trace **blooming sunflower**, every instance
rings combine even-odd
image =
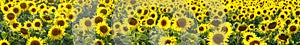
[[[188,17],[182,16],[177,18],[176,18],[174,23],[172,27],[173,27],[173,29],[177,30],[175,31],[180,31],[185,32],[188,27],[190,27],[189,23],[190,24],[191,23],[187,22],[191,20],[187,18]]]
[[[110,14],[111,14],[112,11],[108,8],[104,7],[101,7],[97,8],[96,14],[99,15],[106,17]]]
[[[59,27],[67,28],[69,24],[68,23],[66,20],[67,19],[62,18],[58,18],[54,20],[54,25],[61,26]]]
[[[10,10],[17,15],[19,15],[21,12],[21,8],[19,6],[15,6],[9,9]]]
[[[5,13],[9,12],[9,8],[11,8],[7,5],[3,5],[1,6],[1,10],[4,14]]]
[[[105,44],[103,40],[96,39],[93,41],[93,45],[104,45]]]
[[[8,12],[10,13],[5,13],[3,18],[5,18],[3,19],[9,22],[14,21],[16,20],[18,15],[12,12]]]
[[[125,24],[129,24],[127,25],[131,28],[129,29],[132,30],[136,29],[137,25],[138,27],[139,22],[140,21],[136,18],[132,16],[129,16],[129,17],[125,19]]]
[[[63,3],[65,4],[65,8],[69,11],[72,11],[70,12],[74,11],[74,5],[73,7],[72,3]]]
[[[99,15],[95,15],[92,20],[93,20],[93,24],[98,25],[96,24],[102,23],[106,23],[106,18],[103,16]]]
[[[59,40],[64,37],[62,36],[66,33],[64,31],[66,30],[62,27],[58,26],[54,26],[50,28],[48,34],[49,38],[53,40]]]
[[[47,7],[47,5],[43,3],[39,5],[38,4],[38,9],[46,9]]]
[[[287,29],[289,34],[294,34],[298,32],[299,30],[299,26],[297,24],[291,23],[293,24],[289,24]]]
[[[273,31],[278,27],[280,26],[277,24],[280,24],[276,21],[269,21],[271,22],[267,22],[267,27],[266,25],[267,29],[266,27],[267,30],[272,30]]]
[[[36,15],[39,10],[37,7],[33,6],[34,7],[30,7],[29,10],[30,14],[32,15]]]
[[[25,1],[22,1],[18,3],[18,6],[22,9],[20,10],[24,11],[29,7]]]
[[[40,38],[34,37],[30,37],[27,42],[26,45],[45,45],[43,43],[45,42]]]
[[[85,30],[89,30],[93,28],[93,24],[90,18],[84,18],[80,20],[80,25],[83,26],[84,31]]]
[[[226,41],[229,41],[227,40],[228,36],[225,35],[225,32],[223,32],[220,30],[216,30],[214,31],[210,33],[209,32],[208,39],[209,42],[207,43],[210,45],[227,45]]]
[[[111,30],[109,26],[105,23],[101,23],[103,24],[98,24],[96,28],[96,33],[103,37],[107,36]]]
[[[157,21],[153,18],[149,18],[145,20],[147,25],[145,26],[150,27],[151,27],[155,26],[156,22]]]
[[[277,43],[282,44],[289,44],[289,39],[293,38],[285,32],[278,32],[280,33],[275,36],[275,41],[276,39]]]
[[[168,36],[164,37],[161,37],[159,41],[159,45],[177,45],[177,42],[176,37],[172,36]]]
[[[36,30],[40,30],[41,29],[43,25],[42,26],[42,21],[39,19],[34,19],[33,24],[33,28]]]
[[[208,24],[200,24],[195,30],[199,33],[203,33],[209,30],[208,28]]]
[[[171,28],[171,22],[168,17],[161,17],[163,18],[159,19],[157,24],[159,27],[164,29],[165,30],[169,28],[170,26]]]
[[[28,7],[26,8],[35,7],[36,5],[36,3],[32,1],[26,1]]]
[[[258,25],[260,26],[257,28],[259,28],[259,32],[265,33],[267,30],[266,31],[266,26],[262,25]]]
[[[121,22],[117,21],[118,22],[114,22],[113,25],[113,30],[121,30],[121,26],[122,26]]]
[[[253,38],[256,38],[256,34],[252,32],[245,32],[243,35],[243,39],[244,37],[243,41],[244,43],[251,42],[249,40]]]
[[[242,24],[238,24],[238,26],[236,30],[238,32],[243,33],[247,31],[248,31],[248,26],[244,23]]]
[[[29,33],[28,28],[24,27],[23,27],[19,29],[21,33],[21,36],[24,38],[29,38],[30,36],[30,31]]]
[[[1,40],[0,39],[0,44],[3,45],[10,45],[9,41],[8,41],[5,39]]]
[[[119,31],[120,34],[124,34],[129,31],[130,31],[128,25],[127,24],[123,24],[120,26],[121,28]]]
[[[249,42],[243,43],[246,45],[267,45],[267,43],[264,43],[266,42],[262,39],[258,37],[254,37],[250,39]]]
[[[10,29],[13,31],[17,31],[22,27],[21,23],[20,23],[16,21],[15,21],[11,23],[10,24]]]
[[[77,17],[78,16],[74,13],[71,13],[67,15],[67,20],[71,22],[72,22],[76,21]]]
[[[224,22],[226,23],[220,24],[222,25],[218,28],[222,30],[220,31],[226,32],[224,33],[228,36],[230,36],[233,31],[232,28],[232,24],[228,22]]]
[[[28,21],[26,21],[23,23],[25,28],[31,28],[32,26],[32,22]]]

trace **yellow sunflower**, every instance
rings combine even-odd
[[[254,24],[249,24],[251,25],[248,25],[249,30],[255,30],[255,28],[256,28]]]
[[[53,40],[59,40],[64,37],[62,36],[66,33],[64,31],[66,30],[62,27],[58,26],[54,26],[50,28],[48,34],[49,38]]]
[[[131,28],[129,29],[132,30],[136,29],[136,28],[139,24],[139,19],[136,18],[132,16],[129,16],[129,17],[125,19],[125,24],[129,24],[127,25]]]
[[[39,19],[34,19],[33,24],[33,28],[36,30],[41,30],[41,29],[43,25],[42,26],[42,21]]]
[[[279,27],[279,23],[276,21],[271,21],[267,22],[267,27],[266,25],[267,29],[266,27],[267,30],[272,30],[273,31]]]
[[[26,1],[26,2],[28,6],[27,8],[34,7],[36,6],[36,3],[32,1]]]
[[[38,9],[46,9],[47,7],[47,5],[43,3],[39,5],[38,4]]]
[[[191,23],[187,22],[191,20],[190,19],[184,16],[182,16],[177,18],[176,17],[174,24],[172,25],[173,29],[177,30],[175,31],[180,31],[185,32],[187,28],[189,28]]]
[[[10,45],[9,41],[8,41],[5,39],[1,40],[0,41],[0,45]]]
[[[30,14],[32,15],[36,15],[39,10],[37,7],[33,6],[34,7],[30,7],[29,10]]]
[[[67,15],[67,20],[71,22],[72,22],[76,21],[77,17],[78,16],[74,13],[71,13]]]
[[[22,1],[18,3],[18,6],[22,9],[20,10],[24,11],[29,7],[25,1]]]
[[[267,43],[262,39],[258,37],[254,37],[250,39],[249,42],[243,43],[246,45],[267,45]]]
[[[177,45],[177,41],[176,37],[172,36],[165,36],[167,37],[162,37],[159,39],[159,43],[157,44],[162,45]]]
[[[163,28],[165,30],[171,27],[171,22],[168,17],[161,17],[163,18],[159,19],[157,25],[161,28]]]
[[[30,37],[27,42],[26,45],[45,45],[43,43],[45,42],[40,38],[34,37]]]
[[[156,23],[156,20],[153,18],[149,18],[145,20],[147,25],[145,26],[150,27],[154,27]]]
[[[109,24],[103,23],[102,24],[98,24],[96,28],[96,33],[100,35],[102,37],[104,37],[108,35],[111,30],[109,26],[107,25]]]
[[[73,12],[74,10],[74,5],[73,7],[72,3],[63,3],[65,4],[65,8],[69,11]]]
[[[3,19],[9,22],[14,21],[17,19],[18,15],[12,12],[8,12],[10,13],[5,13],[3,18],[5,18]]]
[[[226,36],[224,31],[223,33],[221,30],[214,30],[213,32],[209,33],[208,38],[208,42],[209,40],[208,45],[229,45],[225,42],[229,40],[226,39],[230,36]]]
[[[47,9],[47,10],[52,13],[56,13],[57,10],[56,7],[52,6]]]
[[[104,45],[106,43],[102,40],[96,39],[93,41],[93,45]]]
[[[54,25],[59,26],[63,28],[67,28],[69,24],[68,23],[66,20],[67,19],[62,18],[58,18],[54,20]]]
[[[121,22],[117,21],[118,22],[114,22],[112,28],[113,26],[113,30],[121,30],[122,26],[121,28],[122,25]]]
[[[106,17],[110,14],[111,14],[112,11],[108,8],[104,7],[101,7],[97,8],[96,14],[99,15]]]
[[[256,34],[252,32],[245,32],[243,35],[243,42],[245,43],[250,42],[250,39],[255,38],[256,38]]]
[[[287,29],[289,34],[294,34],[298,32],[299,30],[299,26],[297,24],[291,23],[293,24],[289,24]]]
[[[80,20],[80,25],[83,26],[84,31],[85,30],[89,30],[93,28],[93,24],[91,19],[89,18],[84,18]]]
[[[23,23],[25,28],[31,28],[32,26],[32,22],[28,21],[26,21]]]
[[[123,34],[128,33],[126,32],[131,31],[128,29],[130,29],[127,24],[123,24],[120,26],[121,28],[118,32],[118,33]]]
[[[106,23],[106,18],[103,16],[99,15],[95,15],[92,20],[93,20],[93,24],[98,25],[96,24],[102,23]]]
[[[259,28],[259,32],[265,33],[267,30],[266,31],[266,26],[262,25],[258,25],[260,26],[257,28]]]
[[[11,8],[7,5],[3,5],[2,7],[1,5],[1,11],[4,13],[6,13],[10,11],[9,8]]]
[[[232,24],[228,22],[224,22],[226,23],[220,24],[222,25],[218,28],[222,30],[220,31],[226,32],[224,33],[228,36],[230,36],[233,31],[232,28]]]
[[[236,31],[240,33],[244,33],[244,32],[248,31],[248,24],[247,26],[244,22],[243,24],[238,24],[238,26],[236,30]]]
[[[18,31],[22,26],[20,22],[15,21],[11,23],[10,24],[10,29],[13,31]]]
[[[17,15],[19,15],[21,12],[21,8],[19,6],[15,6],[9,9],[10,10]]]
[[[199,33],[203,33],[209,30],[208,28],[208,24],[200,24],[195,30]]]
[[[23,27],[19,29],[21,33],[20,35],[24,38],[29,38],[30,36],[30,31],[29,33],[28,28],[24,27]]]
[[[285,32],[278,32],[280,33],[275,36],[275,41],[276,39],[277,43],[282,44],[289,44],[289,39],[292,39],[291,35],[289,35]]]

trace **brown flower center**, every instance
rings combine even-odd
[[[8,12],[7,17],[9,20],[12,20],[17,17],[14,16],[17,16],[13,13],[9,13]]]
[[[27,7],[26,3],[20,3],[21,10],[22,9],[26,9]]]
[[[213,43],[214,42],[217,44],[221,44],[224,40],[224,36],[221,34],[215,34],[212,39],[213,39]]]
[[[19,24],[17,23],[13,23],[13,28],[17,28]]]
[[[89,20],[87,20],[84,22],[85,26],[89,26],[88,27],[92,26],[92,22]]]
[[[62,30],[58,28],[54,28],[51,33],[53,34],[51,35],[57,36],[62,33]]]
[[[250,45],[260,45],[260,42],[256,40],[251,42],[250,41]]]
[[[269,29],[273,29],[277,26],[277,22],[273,22],[271,23],[270,23],[268,27]]]
[[[167,40],[166,39],[165,44],[170,44],[171,42],[171,40]]]
[[[135,25],[139,22],[134,18],[129,18],[128,20],[130,21],[128,23],[131,25]]]
[[[223,30],[226,34],[228,31],[228,29],[225,25],[223,28],[222,26],[222,32]]]
[[[31,27],[32,26],[31,23],[27,23],[26,25],[27,27]]]
[[[148,25],[150,25],[154,24],[154,20],[152,19],[148,19],[147,22]]]
[[[21,28],[20,31],[22,34],[27,35],[28,33],[27,29],[23,28]]]
[[[9,45],[5,42],[3,42],[2,45]]]
[[[39,43],[42,43],[37,40],[33,40],[30,44],[31,45],[42,45]]]
[[[177,26],[179,26],[180,28],[184,28],[187,24],[187,20],[183,18],[179,18],[181,19],[178,19],[177,24],[176,22]]]
[[[13,8],[13,12],[15,13],[19,13],[20,9],[18,8]]]
[[[293,32],[297,30],[297,27],[296,26],[292,26],[288,29],[292,32]]]
[[[254,36],[250,35],[247,35],[245,39],[247,40],[245,41],[247,41]]]
[[[35,22],[35,27],[37,27],[41,26],[41,23],[39,22]]]
[[[104,33],[108,32],[108,27],[104,26],[100,26],[100,30],[103,34]]]
[[[284,34],[281,34],[278,36],[280,40],[286,40],[290,37]]]
[[[247,28],[248,27],[244,25],[240,25],[242,26],[239,26],[238,30],[241,31],[245,31]]]
[[[64,26],[65,24],[64,20],[59,20],[58,22],[57,20],[57,24],[60,26]]]
[[[95,17],[94,22],[97,24],[101,22],[103,22],[103,18],[101,17]]]
[[[214,20],[210,23],[214,26],[217,27],[219,26],[221,22],[218,20]]]
[[[105,15],[107,14],[107,10],[105,9],[103,9],[99,12]]]

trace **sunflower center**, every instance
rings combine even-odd
[[[14,8],[13,11],[15,13],[19,13],[19,9],[18,8]]]
[[[95,45],[102,45],[103,43],[101,41],[97,41]]]
[[[3,42],[2,45],[9,45],[5,42]]]
[[[138,8],[137,13],[141,14],[143,12],[141,11],[143,10],[139,9]]]
[[[296,31],[297,27],[296,26],[292,26],[288,29],[292,32]]]
[[[125,31],[128,31],[128,28],[127,27],[123,27],[124,32]]]
[[[100,26],[100,30],[103,34],[104,33],[108,32],[108,27],[104,26]]]
[[[27,35],[28,34],[27,29],[23,28],[21,28],[20,31],[21,33]]]
[[[232,16],[233,19],[236,19],[236,16]]]
[[[181,28],[184,28],[187,24],[186,25],[187,21],[187,20],[183,18],[180,18],[179,20],[178,18],[177,25],[178,26]]]
[[[20,6],[23,10],[24,9],[27,7],[26,3],[21,3]]]
[[[151,25],[154,24],[154,20],[152,19],[148,19],[147,22],[147,24]]]
[[[13,23],[13,28],[19,27],[17,26],[20,24],[16,23]]]
[[[64,26],[65,24],[66,23],[62,20],[58,20],[60,21],[57,21],[57,24],[60,26]]]
[[[70,14],[68,18],[71,19],[73,19],[74,18],[72,14]]]
[[[31,11],[32,12],[36,12],[36,8],[32,8]]]
[[[88,20],[84,22],[85,26],[90,26],[88,27],[92,26],[92,22],[89,20]]]
[[[291,22],[291,20],[286,20],[285,22],[286,24],[290,24]]]
[[[50,3],[54,3],[54,0],[46,0]]]
[[[246,37],[246,41],[247,41],[254,36],[250,35],[247,35]]]
[[[66,6],[67,9],[72,9],[72,5],[68,4]]]
[[[99,12],[105,15],[107,14],[107,10],[105,9],[103,9]]]
[[[245,31],[247,28],[248,27],[244,25],[240,25],[242,26],[239,26],[238,30],[241,31]]]
[[[40,22],[35,22],[35,26],[37,27],[41,26]]]
[[[42,17],[46,20],[51,20],[50,16],[44,16]]]
[[[162,20],[161,24],[162,26],[166,26],[167,21],[166,20]]]
[[[9,10],[9,7],[4,7],[4,10],[7,11]]]
[[[221,44],[224,40],[224,36],[221,34],[215,34],[213,37],[213,42],[215,42],[217,44]]]
[[[256,40],[251,42],[250,41],[250,45],[257,45],[255,44],[260,45],[260,42]]]
[[[300,15],[300,11],[296,11],[296,15]]]
[[[228,32],[228,28],[224,26],[223,28],[222,26],[222,32],[223,30],[226,34]]]
[[[190,9],[195,10],[196,10],[196,7],[193,7]]]
[[[109,3],[111,1],[109,0],[105,0],[105,3]]]
[[[222,16],[223,14],[222,10],[221,12],[220,10],[218,13],[219,16]]]
[[[280,34],[279,37],[279,39],[283,40],[287,40],[289,37],[288,36],[284,34]]]
[[[202,26],[198,28],[200,32],[201,31],[204,31],[204,26],[203,28]]]
[[[214,20],[210,23],[214,26],[217,27],[219,26],[221,22],[218,20]]]
[[[38,40],[34,40],[29,44],[32,45],[41,45],[39,41]]]
[[[170,44],[171,42],[171,40],[167,40],[166,39],[165,44]]]
[[[132,25],[136,25],[137,24],[137,20],[134,18],[129,18],[128,21],[129,19],[129,24]]]
[[[26,25],[27,27],[31,27],[31,23],[27,23]]]
[[[15,14],[11,13],[9,13],[8,12],[7,17],[9,20],[13,20],[15,18]]]
[[[273,22],[269,24],[268,28],[270,29],[274,29],[277,25],[277,23],[275,22]]]
[[[250,17],[251,19],[254,18],[254,14],[251,14]]]
[[[94,20],[94,21],[96,24],[102,22],[103,22],[103,18],[101,17],[96,17]]]
[[[98,7],[105,7],[105,5],[103,4],[99,4]]]
[[[51,35],[57,36],[63,32],[58,28],[54,28],[51,33],[53,34]]]

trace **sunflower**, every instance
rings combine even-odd
[[[232,26],[232,24],[228,22],[224,22],[226,23],[220,24],[222,25],[218,28],[222,30],[220,31],[226,32],[224,33],[228,36],[230,36],[233,31]]]
[[[34,6],[32,7],[31,8],[30,6],[29,11],[31,15],[36,15],[39,9]]]
[[[113,25],[113,30],[121,30],[122,27],[120,26],[122,25],[121,22],[117,21],[118,22],[114,22]]]
[[[56,11],[56,7],[51,6],[51,8],[50,6],[48,10],[47,8],[48,11],[52,13],[56,13],[57,9]]]
[[[282,44],[289,44],[289,39],[293,38],[289,35],[285,33],[287,32],[278,32],[280,33],[275,36],[275,41],[276,39],[277,43]]]
[[[113,4],[113,0],[100,0],[97,2],[102,3],[104,3],[109,5],[112,4]]]
[[[250,39],[249,42],[243,43],[246,45],[267,45],[267,43],[264,43],[266,42],[262,39],[258,37],[254,37]]]
[[[24,38],[29,38],[30,36],[30,31],[29,33],[28,28],[24,27],[23,27],[19,29],[21,33],[21,36]]]
[[[233,21],[234,21],[238,20],[238,16],[234,14],[229,18]]]
[[[203,33],[209,30],[208,28],[208,24],[201,24],[196,28],[194,29],[199,33]]]
[[[103,24],[98,24],[96,28],[96,33],[100,35],[102,37],[104,37],[108,35],[111,30],[109,26],[105,23],[101,23]]]
[[[167,37],[162,37],[159,39],[159,43],[157,44],[162,45],[177,45],[177,41],[176,37],[172,36],[165,36]]]
[[[229,37],[224,34],[226,33],[219,30],[216,30],[211,33],[209,33],[208,38],[208,42],[209,40],[208,44],[211,45],[227,45],[226,41],[228,41],[227,38]]]
[[[203,19],[206,18],[202,15],[200,15],[196,17],[197,21],[201,22],[205,20]]]
[[[23,23],[25,28],[31,28],[32,26],[32,22],[28,21],[26,21]]]
[[[161,17],[163,18],[159,19],[157,25],[161,28],[163,28],[165,30],[171,27],[171,22],[168,17]]]
[[[248,26],[244,23],[242,24],[238,24],[238,26],[236,30],[238,32],[243,33],[247,31],[248,31]]]
[[[67,20],[71,22],[72,22],[76,21],[77,17],[78,16],[74,13],[71,13],[67,15]]]
[[[102,23],[106,23],[106,18],[103,16],[99,15],[95,15],[92,20],[93,20],[93,24],[98,25],[96,24]]]
[[[217,19],[212,19],[212,21],[210,21],[210,24],[215,27],[219,27],[221,25],[222,21],[223,20]]]
[[[10,45],[9,41],[8,41],[5,39],[1,40],[0,41],[0,45]]]
[[[46,3],[51,4],[53,4],[57,1],[55,0],[45,0]]]
[[[12,12],[10,12],[5,14],[4,15],[4,20],[11,22],[11,21],[15,21],[17,19],[18,15]]]
[[[293,10],[293,16],[298,17],[300,17],[300,9],[297,8],[294,12]]]
[[[1,5],[1,10],[4,14],[5,13],[9,12],[9,8],[11,8],[7,5],[3,5],[2,7]]]
[[[243,42],[245,43],[250,42],[250,39],[255,38],[256,38],[256,34],[252,32],[245,32],[243,35]]]
[[[27,42],[26,45],[45,45],[43,43],[45,42],[40,38],[34,37],[30,37]]]
[[[249,13],[248,19],[251,21],[255,20],[257,15],[256,15],[252,13],[250,15]]]
[[[107,17],[110,13],[111,14],[112,11],[108,8],[104,7],[101,7],[97,8],[96,14],[99,15]]]
[[[83,26],[84,31],[85,30],[89,30],[93,28],[93,24],[91,19],[89,18],[82,18],[84,19],[80,19],[80,25]]]
[[[136,29],[137,25],[138,27],[139,22],[140,21],[136,18],[132,16],[129,16],[129,17],[125,19],[125,23],[128,24],[129,28],[130,26],[130,30]]]
[[[9,26],[12,31],[17,31],[22,27],[21,23],[20,23],[16,21],[13,22],[9,24],[11,25]]]
[[[36,3],[32,1],[26,1],[28,7],[26,8],[35,7],[36,5]]]
[[[29,7],[25,1],[20,1],[22,2],[18,3],[18,5],[22,10],[23,11],[24,11]]]
[[[46,9],[47,7],[47,5],[43,3],[39,5],[38,4],[38,9]]]
[[[42,15],[40,17],[45,15],[49,15],[50,13],[50,11],[45,8],[46,9],[40,9],[39,14],[40,15]]]
[[[138,6],[136,10],[135,8],[135,13],[137,13],[137,15],[141,15],[144,14],[144,10],[143,7],[139,6],[139,8]]]
[[[181,31],[185,32],[185,31],[190,25],[189,24],[191,23],[187,22],[191,20],[187,18],[188,17],[183,16],[181,17],[176,18],[174,23],[172,27],[174,28],[172,29],[175,29],[177,31]]]
[[[112,36],[111,39],[114,39],[116,35],[117,35],[116,30],[112,30],[108,33]]]
[[[69,24],[68,23],[66,20],[67,19],[62,18],[58,18],[54,20],[54,25],[61,26],[59,27],[67,28]]]
[[[267,33],[266,26],[261,24],[257,26],[259,26],[258,29],[259,27],[259,32],[265,33],[266,31]]]
[[[249,24],[251,25],[248,25],[249,30],[255,30],[255,28],[256,28],[254,24]]]
[[[149,18],[145,20],[147,25],[145,26],[151,27],[155,26],[156,22],[156,20],[152,18]]]
[[[65,8],[69,11],[73,11],[74,9],[74,5],[73,7],[72,3],[63,3],[65,4]]]
[[[54,26],[50,28],[48,34],[49,38],[53,40],[59,40],[64,37],[62,36],[66,33],[64,31],[66,30],[62,27],[58,26]]]
[[[128,29],[130,29],[127,24],[123,24],[120,26],[121,28],[119,31],[120,34],[124,34],[129,31],[131,31]]]
[[[291,23],[293,24],[289,24],[287,29],[288,31],[288,33],[293,34],[297,33],[299,30],[299,26],[297,24]]]
[[[276,29],[276,28],[280,26],[277,24],[280,24],[276,21],[269,21],[271,22],[267,22],[267,27],[266,25],[267,29],[266,27],[267,30],[272,30],[272,31]]]
[[[104,45],[106,43],[102,40],[96,39],[93,41],[93,45]]]
[[[196,13],[199,7],[196,5],[190,5],[190,8],[189,9],[193,12],[191,13]]]
[[[10,10],[17,15],[19,15],[21,12],[21,8],[19,6],[15,6],[9,9]]]
[[[43,25],[42,26],[42,21],[39,19],[34,19],[33,24],[34,29],[36,30],[40,30],[41,29]]]

